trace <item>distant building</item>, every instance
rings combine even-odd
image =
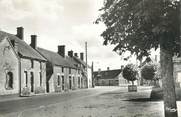
[[[46,77],[46,62],[47,60],[42,56],[33,48],[27,44],[25,42],[23,36],[24,38],[24,31],[23,27],[18,27],[17,30],[17,34],[15,35],[0,31],[0,95],[14,94],[18,94],[18,93],[22,96],[26,96],[28,95],[40,93],[44,93],[45,92],[46,84],[45,85]]]
[[[93,72],[93,78],[96,86],[119,86],[128,85],[129,83],[127,80],[122,77],[122,69],[120,69],[110,70],[108,67],[108,69],[104,71],[98,70],[100,71]]]

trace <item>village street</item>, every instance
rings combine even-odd
[[[97,87],[95,88],[68,92],[61,94],[54,94],[42,96],[34,96],[26,98],[18,98],[13,100],[1,101],[0,104],[0,112],[2,117],[59,117],[163,117],[163,101],[149,101],[145,100],[137,101],[129,101],[132,99],[145,98],[149,98],[151,89],[148,87],[139,87],[137,93],[133,92],[127,92],[127,87]],[[181,107],[181,103],[179,101],[177,105]],[[179,117],[181,115],[179,112]]]

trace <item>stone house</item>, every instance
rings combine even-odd
[[[98,71],[93,72],[93,79],[94,77],[95,86],[122,86],[130,84],[129,82],[122,77],[122,71],[123,70],[119,69],[110,70],[108,66],[107,70],[103,71],[100,70]]]
[[[18,27],[17,30],[17,34],[15,35],[1,31],[0,32],[0,87],[0,95],[17,94],[21,96],[26,96],[31,94],[44,93],[46,85],[45,86],[46,74],[46,59],[42,56],[34,49],[30,46],[24,41],[24,31],[23,27]]]
[[[84,53],[80,53],[80,59],[77,54],[76,52],[75,55],[73,58],[77,64],[77,66],[78,66],[80,70],[81,80],[81,88],[88,88],[88,77],[87,68],[88,68],[85,62],[84,61]]]
[[[67,55],[66,60],[73,64],[73,65],[77,68],[72,71],[74,73],[72,74],[77,74],[76,77],[77,75],[76,79],[76,83],[77,82],[75,86],[77,86],[74,88],[85,88],[86,87],[85,84],[85,78],[83,72],[83,70],[86,70],[84,69],[82,69],[82,64],[80,63],[80,59],[78,58],[78,54],[77,53],[73,53],[72,49],[71,51],[68,51],[68,57]],[[84,54],[81,53],[80,55],[82,56]]]
[[[58,51],[57,53],[55,52],[40,48],[37,48],[37,49],[41,55],[45,57],[48,61],[46,65],[47,69],[46,79],[47,91],[48,92],[61,92],[66,91],[72,89],[73,89],[77,86],[75,86],[76,72],[76,68],[72,62],[71,61],[67,61],[65,57],[65,47],[64,45],[62,46],[58,46]]]

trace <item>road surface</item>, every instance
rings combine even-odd
[[[55,94],[40,96],[35,96],[24,99],[8,101],[4,102],[0,102],[0,113],[2,117],[163,117],[163,101],[149,101],[144,99],[149,98],[151,89],[143,87],[138,89],[138,92],[127,92],[127,87],[99,87],[92,89],[86,89],[59,94]],[[181,117],[181,102],[178,102],[177,105],[179,108],[178,113],[179,111],[179,117]],[[130,101],[130,99],[138,99],[142,98],[142,100]]]

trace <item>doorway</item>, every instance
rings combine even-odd
[[[30,79],[31,83],[31,92],[34,92],[34,75],[32,71],[30,74],[31,75]]]
[[[65,88],[65,80],[63,75],[62,77],[62,90],[66,89]]]
[[[72,89],[72,83],[71,76],[69,76],[69,89]]]

